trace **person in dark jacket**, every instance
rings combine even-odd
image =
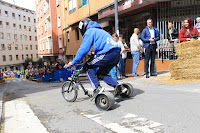
[[[170,42],[174,40],[174,39],[178,39],[178,31],[173,27],[173,23],[171,22],[168,23],[167,37]]]
[[[156,41],[160,40],[160,37],[158,29],[157,29],[153,27],[153,23],[152,19],[148,19],[147,22],[147,28],[143,29],[141,37],[141,39],[143,42],[145,50],[145,66],[146,78],[149,78],[149,62],[151,58],[150,72],[150,76],[157,76],[157,75],[154,71],[155,58],[157,45]]]
[[[94,88],[94,94],[92,99],[94,99],[99,93],[103,92],[104,89],[100,86],[100,84],[99,80],[103,80],[109,85],[113,87],[115,87],[119,84],[116,80],[109,76],[108,75],[109,71],[115,66],[116,66],[119,61],[121,48],[111,35],[101,28],[101,27],[98,23],[86,18],[86,19],[81,20],[79,24],[79,29],[80,31],[83,36],[82,43],[78,51],[77,52],[75,57],[72,62],[69,62],[69,66],[72,66],[77,64],[81,62],[81,61],[87,54],[90,50],[93,45],[94,50],[94,54],[95,54],[93,58],[90,58],[90,60],[86,62],[88,77],[92,87]],[[96,73],[95,68],[99,68]]]

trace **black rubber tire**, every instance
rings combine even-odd
[[[120,94],[120,96],[126,98],[124,97],[129,97],[133,95],[134,88],[133,87],[130,83],[123,83],[123,85],[122,83],[123,87],[127,88],[127,92]]]
[[[96,96],[95,101],[95,103],[97,107],[99,110],[106,111],[112,108],[115,102],[114,95],[110,92],[104,92]]]
[[[65,84],[62,85],[62,94],[64,98],[67,102],[73,102],[77,99],[78,93],[78,89],[75,83],[73,82],[70,88],[72,90],[69,92],[65,91],[67,90],[69,86],[71,81],[67,81],[63,83]],[[71,97],[68,96],[72,95],[71,96]],[[71,88],[72,87],[74,88]]]

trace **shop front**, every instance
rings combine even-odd
[[[197,16],[200,16],[200,11],[198,7],[200,6],[200,1],[192,0],[170,0],[166,1],[162,0],[153,0],[149,1],[143,0],[123,0],[118,3],[119,19],[119,29],[120,33],[123,37],[128,46],[130,46],[130,38],[133,33],[134,28],[139,28],[141,32],[146,26],[146,20],[150,18],[153,20],[154,25],[159,31],[161,40],[157,42],[158,46],[157,51],[156,62],[158,71],[162,71],[169,70],[169,66],[171,62],[178,58],[174,52],[175,48],[170,47],[167,38],[168,22],[171,21],[174,23],[174,26],[179,32],[181,28],[181,22],[185,19],[183,18],[189,17],[193,19],[195,25],[195,20]],[[109,3],[111,4],[106,5],[101,8],[97,9],[98,13],[98,19],[102,21],[109,18],[110,19],[108,31],[111,34],[115,32],[115,25],[114,27],[115,22],[114,15],[115,11],[114,7],[114,3]],[[126,71],[127,73],[131,73],[132,63],[132,59],[130,51],[128,55]],[[140,72],[144,71],[144,53],[138,69]],[[106,27],[103,28],[107,31]]]

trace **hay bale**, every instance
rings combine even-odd
[[[30,76],[29,81],[31,81],[35,78],[33,77],[31,77]]]
[[[183,79],[190,79],[188,80],[200,79],[200,42],[199,40],[195,40],[195,41],[188,42],[190,41],[179,43],[176,48],[177,50],[176,52],[179,58],[170,64],[170,68],[171,78],[174,79],[178,80]]]
[[[4,78],[3,80],[0,80],[0,83],[5,83],[5,82]]]
[[[41,81],[42,83],[42,78],[38,78],[37,80],[36,78],[36,82],[40,83]]]

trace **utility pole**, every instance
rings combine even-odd
[[[115,30],[118,36],[119,36],[119,31],[118,18],[118,0],[115,0]]]

